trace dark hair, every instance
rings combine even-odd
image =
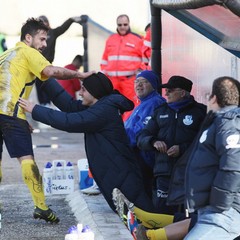
[[[82,66],[83,63],[83,56],[81,55],[76,55],[73,60],[73,61],[77,60]]]
[[[223,107],[231,105],[239,105],[240,94],[239,93],[240,88],[238,87],[240,86],[239,82],[235,79],[231,77],[225,76],[221,77],[220,77],[214,80],[212,87],[212,92],[210,98],[214,96],[215,95],[216,96],[218,105],[222,108]]]
[[[49,21],[47,17],[44,15],[42,15],[37,18],[45,23],[43,24],[45,24],[49,25]]]
[[[34,36],[41,30],[48,32],[49,28],[45,25],[43,21],[38,19],[33,18],[29,18],[23,25],[21,29],[21,36],[20,40],[22,41],[24,40],[26,35],[29,34],[33,37]]]
[[[145,28],[144,30],[145,32],[151,27],[151,23],[148,23]]]
[[[117,19],[118,21],[119,18],[126,17],[129,23],[130,21],[129,16],[125,14],[122,14],[118,16]]]

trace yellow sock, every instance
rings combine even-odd
[[[160,228],[156,230],[148,230],[147,229],[146,234],[149,240],[167,240],[167,237],[166,232],[164,228]]]
[[[150,228],[161,228],[173,223],[174,216],[172,215],[163,214],[153,213],[147,212],[136,207],[135,206],[133,210],[135,214],[135,215],[142,223],[145,227]]]
[[[36,206],[43,210],[47,210],[48,208],[45,203],[45,197],[43,191],[42,182],[42,178],[39,172],[39,170],[34,160],[30,159],[25,159],[27,160],[23,160],[21,164],[22,172],[22,176],[24,181],[28,187],[30,192],[31,193],[34,204]]]

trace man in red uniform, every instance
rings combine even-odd
[[[71,79],[67,80],[69,81],[63,80],[58,80],[58,83],[74,98],[72,99],[76,99],[76,92],[80,90],[81,87],[80,82],[78,78],[75,78]],[[81,55],[76,55],[73,60],[71,64],[66,65],[65,68],[76,71],[78,71],[81,66],[82,66],[83,60]]]
[[[134,102],[136,106],[137,98],[134,91],[134,81],[138,72],[141,67],[142,59],[142,48],[143,42],[142,37],[132,32],[129,25],[129,17],[124,14],[117,17],[117,33],[113,34],[107,39],[105,49],[102,58],[101,65],[101,69],[111,80],[113,84],[114,88]]]
[[[142,68],[147,70],[151,70],[151,50],[152,52],[151,45],[151,29],[150,24],[148,24],[145,29],[145,36],[143,38],[142,56],[143,60],[143,66]]]

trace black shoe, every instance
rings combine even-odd
[[[59,219],[53,212],[50,208],[46,210],[43,210],[37,207],[36,206],[34,210],[33,217],[36,219],[42,219],[46,221],[46,222],[55,223],[59,223],[60,220]]]

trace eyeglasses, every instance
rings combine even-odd
[[[123,23],[125,24],[117,24],[119,27],[124,26],[128,26],[128,23]]]
[[[181,89],[177,89],[171,88],[173,89],[168,89],[164,90],[167,92],[165,93],[171,93],[175,92],[184,91]]]
[[[135,79],[134,84],[143,84],[144,85],[149,83],[149,81],[145,80],[136,80]]]

